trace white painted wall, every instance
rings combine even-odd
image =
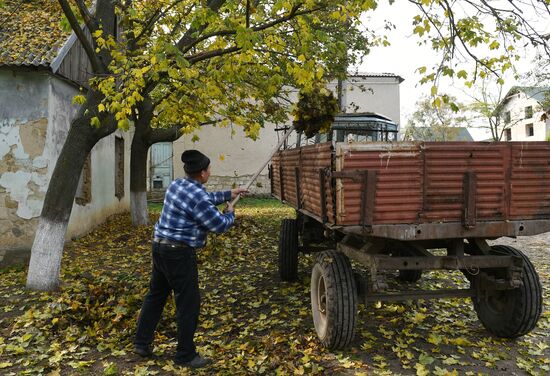
[[[401,124],[400,115],[400,90],[399,85],[401,80],[399,77],[381,76],[358,75],[351,77],[342,83],[344,87],[343,94],[343,104],[347,113],[360,112],[375,112],[388,117],[398,124]],[[334,82],[331,86],[335,85]]]
[[[67,237],[75,238],[88,232],[94,227],[101,223],[109,216],[119,212],[129,210],[130,202],[129,185],[131,132],[117,132],[99,141],[91,151],[91,169],[92,197],[91,202],[85,205],[81,205],[74,203],[67,231]],[[47,144],[51,145],[52,160],[56,160],[67,134],[70,123],[76,112],[77,106],[72,104],[72,98],[78,93],[74,88],[63,81],[51,78],[49,109],[52,138]],[[120,201],[115,195],[115,135],[124,138],[125,144],[125,194]],[[50,163],[50,176],[56,163]],[[67,111],[68,107],[72,110]]]
[[[550,131],[550,120],[542,121],[541,116],[543,112],[539,102],[533,98],[529,97],[524,93],[520,92],[510,97],[503,107],[503,113],[510,111],[511,122],[511,131],[512,141],[545,141]],[[525,119],[525,107],[529,106],[533,106],[533,117],[529,119]],[[527,136],[526,129],[527,124],[533,124],[534,130],[534,135],[530,137]]]

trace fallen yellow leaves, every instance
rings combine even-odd
[[[367,375],[413,374],[424,375],[461,375],[527,373],[535,375],[549,374],[550,363],[548,298],[540,325],[534,332],[518,341],[491,338],[479,324],[468,300],[452,300],[394,303],[386,302],[359,307],[357,333],[349,349],[333,352],[322,348],[316,338],[310,313],[309,274],[313,259],[313,255],[300,255],[299,281],[295,283],[281,283],[277,276],[277,244],[280,219],[294,215],[292,211],[271,200],[268,204],[246,205],[238,207],[238,225],[227,234],[210,237],[207,247],[198,253],[202,303],[200,325],[196,336],[199,352],[215,360],[211,368],[192,374],[253,375],[317,375],[332,374]],[[25,271],[20,268],[0,271],[0,303],[8,302],[13,308],[7,312],[0,311],[0,367],[2,375],[18,374],[183,375],[192,373],[174,365],[171,359],[176,347],[175,307],[170,299],[156,334],[153,360],[144,360],[131,354],[132,338],[140,305],[147,288],[150,269],[150,227],[133,228],[127,215],[113,217],[91,234],[66,247],[62,275],[62,290],[54,293],[33,293],[24,289]],[[460,275],[432,272],[417,283],[423,288],[464,284]],[[550,280],[550,263],[544,259],[537,264],[547,299]],[[390,289],[398,283],[389,277]]]

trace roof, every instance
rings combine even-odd
[[[35,0],[31,1],[11,0],[0,1],[0,66],[43,67],[48,67],[57,55],[59,50],[70,34],[63,29],[60,23],[62,11],[56,0]]]
[[[404,80],[402,77],[393,73],[384,72],[380,73],[366,72],[358,72],[353,74],[349,74],[349,77],[375,77],[390,78],[394,78],[398,79],[399,83],[403,82]]]
[[[467,127],[446,127],[441,129],[446,131],[447,141],[474,141],[473,137]],[[433,128],[429,127],[415,127],[416,134],[419,135],[418,140],[431,141],[435,141],[438,139],[434,138]]]
[[[538,101],[538,102],[542,102],[547,99],[550,94],[550,87],[540,86],[513,86],[507,93],[503,102],[506,102],[509,98],[511,96],[519,92],[524,92],[527,96],[532,98]]]
[[[371,112],[364,112],[362,113],[342,113],[335,116],[333,125],[331,129],[338,130],[385,130],[397,133],[398,125],[392,121],[387,117],[383,115]]]
[[[474,141],[474,140],[468,128],[464,127],[457,127],[459,128],[459,132],[458,133],[454,138],[455,141]]]

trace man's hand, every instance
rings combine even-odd
[[[227,213],[231,213],[234,212],[233,204],[232,206],[231,203],[227,203],[225,208],[224,208],[223,212],[227,214]]]
[[[231,199],[233,199],[239,195],[239,194],[243,195],[249,192],[245,187],[237,187],[239,188],[232,189],[231,192]]]

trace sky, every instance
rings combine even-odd
[[[417,46],[418,37],[412,34],[412,19],[416,13],[416,7],[407,1],[400,1],[391,6],[385,1],[380,1],[378,7],[365,22],[369,27],[381,30],[384,19],[389,19],[398,27],[387,35],[392,46],[373,48],[362,64],[358,68],[359,72],[378,73],[392,73],[401,76],[405,81],[400,85],[401,113],[401,127],[406,126],[408,118],[415,110],[415,102],[424,95],[429,95],[431,84],[420,85],[419,81],[421,76],[415,72],[418,67],[424,66],[431,67],[438,59],[437,55],[427,46]],[[468,98],[464,92],[465,88],[460,83],[454,84],[447,82],[439,86],[439,92],[447,92],[457,97],[459,101],[467,102]],[[518,65],[518,72],[523,73],[529,69],[531,59],[527,56],[525,61]],[[485,139],[485,131],[477,129],[473,132],[474,139]],[[507,77],[505,86],[506,90],[519,83],[511,77]]]

